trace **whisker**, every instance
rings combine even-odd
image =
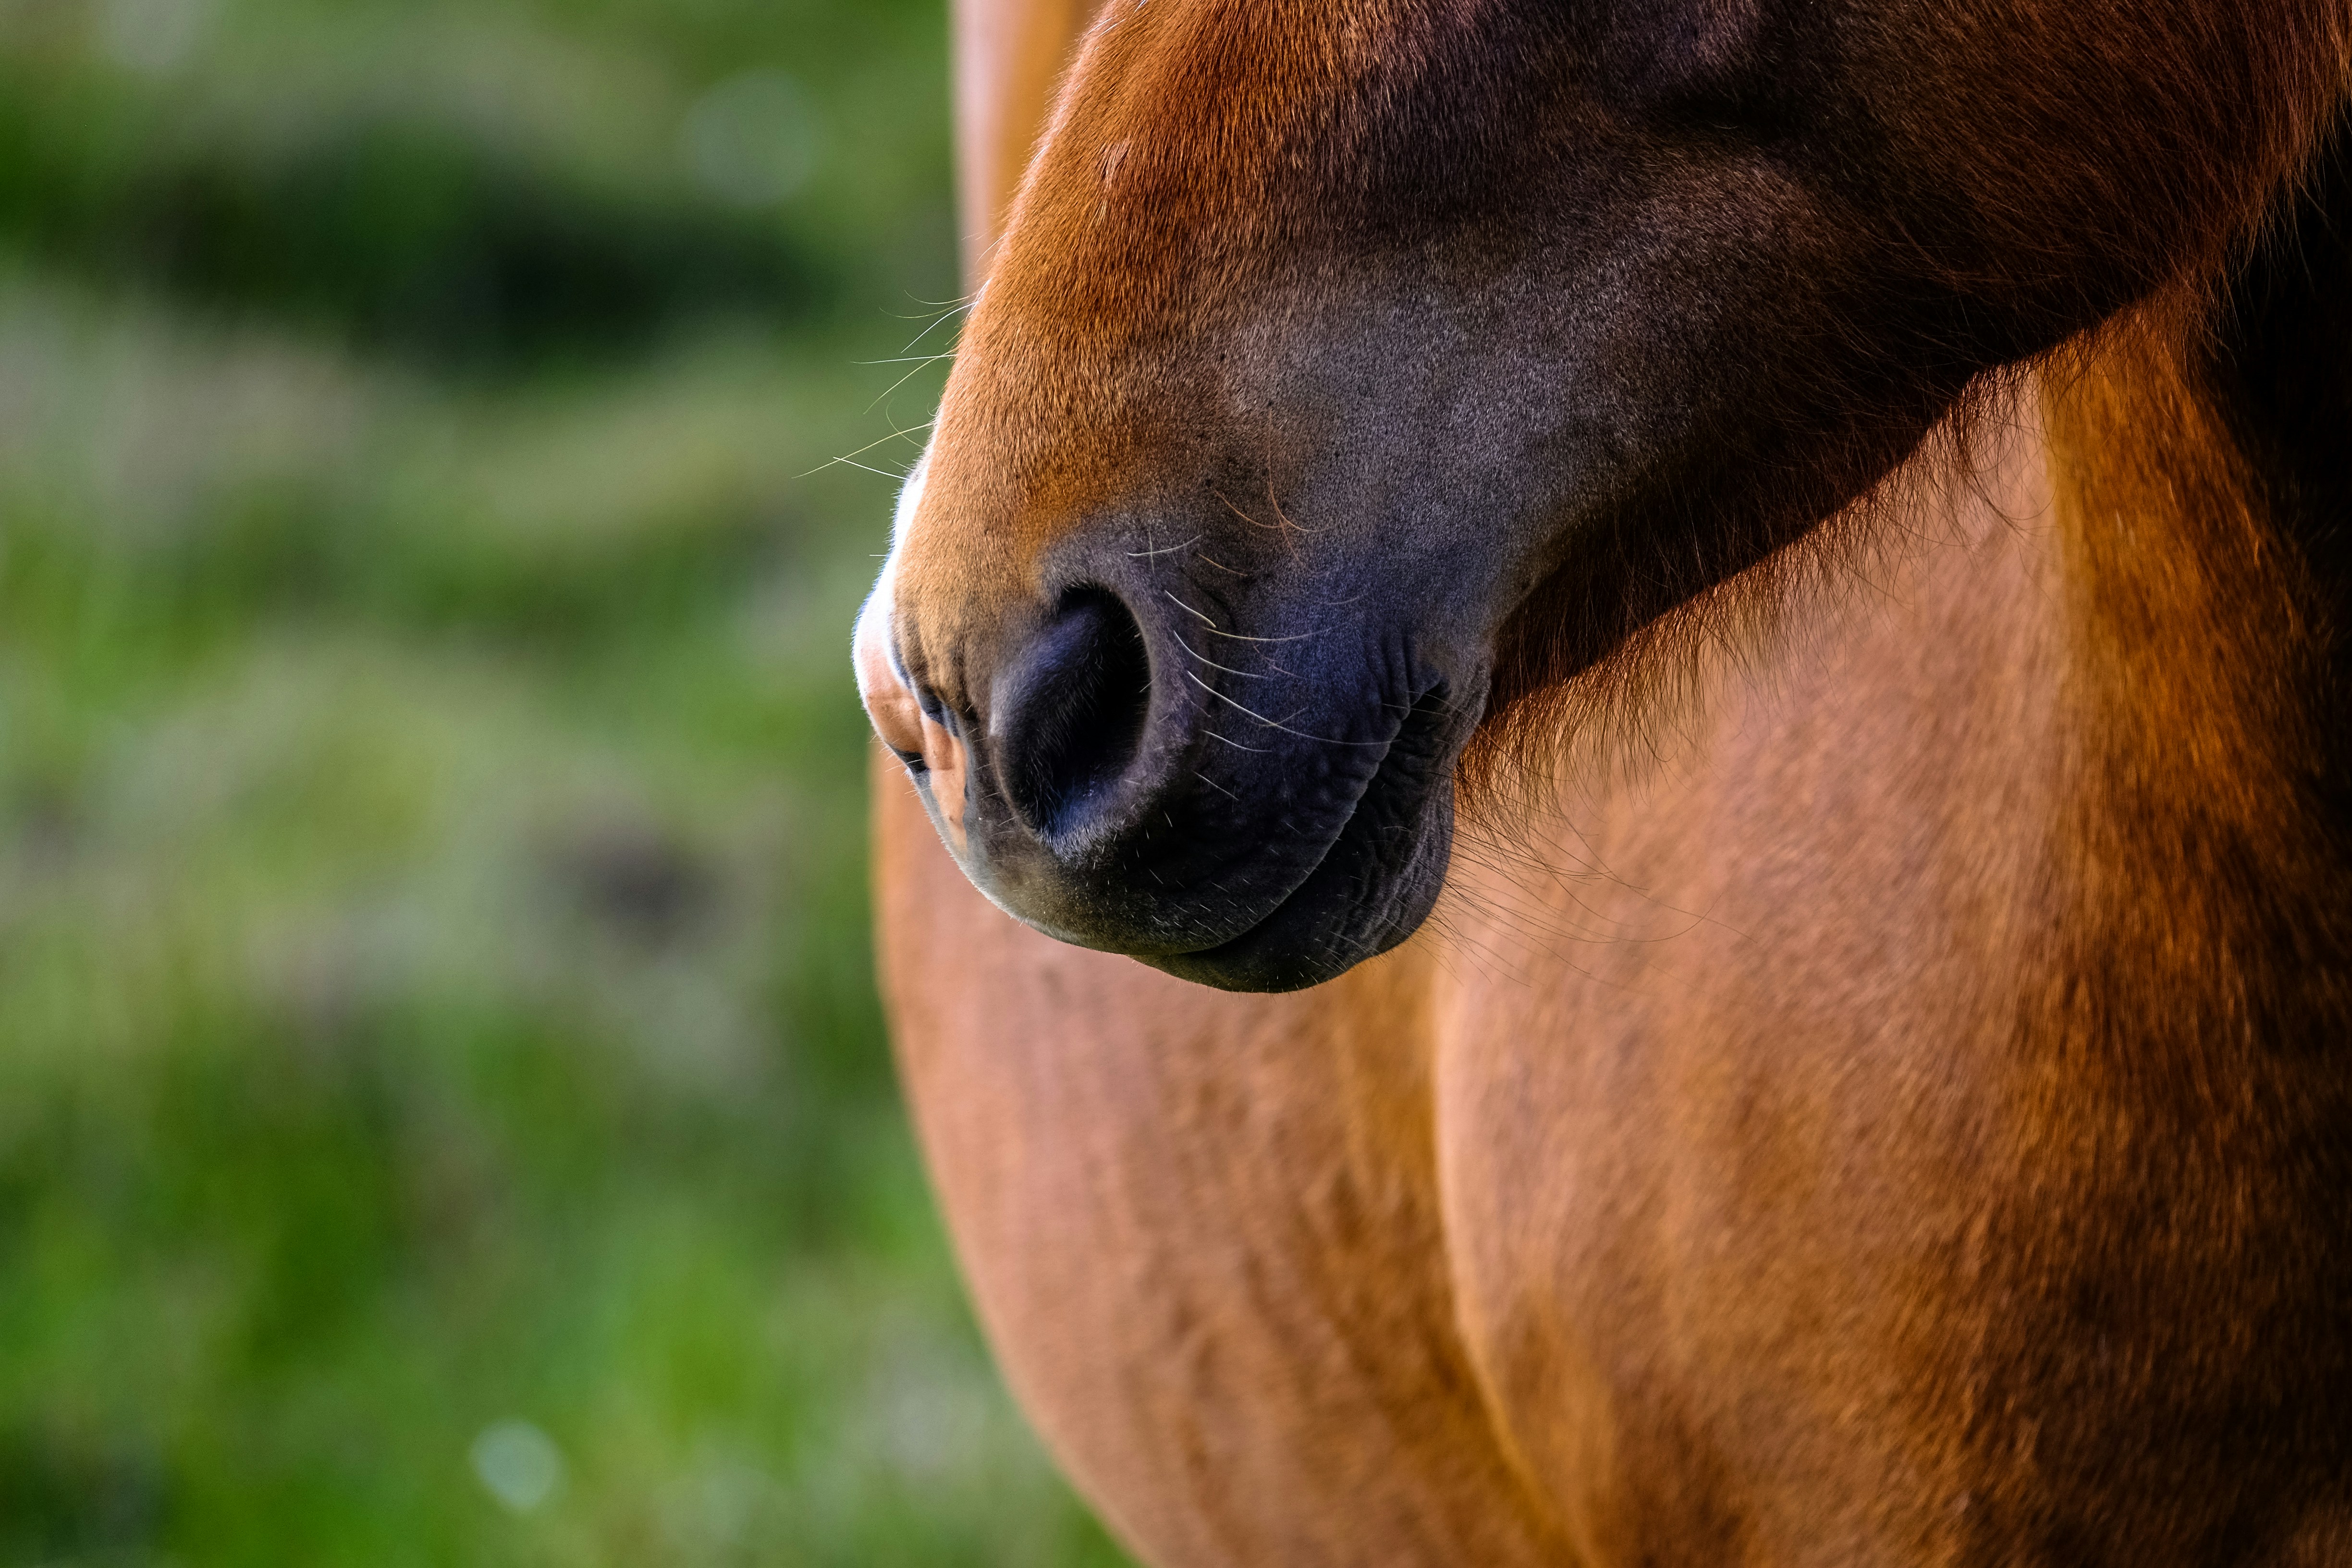
[[[1287,535],[1279,525],[1263,523],[1241,509],[1220,490],[1212,490],[1221,501],[1237,517],[1253,527],[1281,534],[1285,546],[1295,561],[1298,553],[1291,544]]]
[[[1186,652],[1210,668],[1244,679],[1267,679],[1265,675],[1241,671],[1217,663],[1193,648],[1180,636],[1176,636],[1175,640]]]
[[[1308,640],[1322,634],[1323,627],[1306,633],[1274,637],[1264,637],[1227,632],[1218,628],[1209,616],[1180,599],[1171,590],[1163,589],[1163,595],[1178,606],[1200,620],[1211,634],[1232,640],[1261,644],[1276,644]]]
[[[924,365],[942,358],[951,358],[953,354],[942,354],[929,357],[920,361],[874,399],[867,406],[867,413],[882,403],[914,376],[919,374]]]
[[[1266,718],[1204,682],[1188,669],[1185,676],[1204,691],[1233,707],[1262,725],[1323,744],[1376,748],[1384,750],[1391,743],[1386,741],[1358,742],[1315,736],[1292,728],[1285,722]]]
[[[894,432],[849,453],[833,458],[794,478],[805,478],[836,463],[845,462],[891,440],[905,437],[916,431],[931,427],[936,422],[936,417]]]
[[[1171,602],[1193,616],[1213,630],[1216,630],[1214,621],[1206,614],[1186,604],[1175,595],[1171,590],[1163,589],[1163,595],[1169,598]]]
[[[950,306],[937,314],[924,329],[902,347],[901,353],[908,353],[941,324],[971,310],[977,301],[976,297]]]
[[[1306,633],[1273,637],[1257,637],[1223,631],[1211,624],[1208,628],[1211,634],[1232,640],[1249,643],[1272,645],[1305,641],[1321,636],[1327,628],[1319,628]]]
[[[1143,559],[1181,552],[1198,542],[1202,536],[1197,534],[1181,544],[1125,552],[1129,558]]]
[[[1267,492],[1269,503],[1282,525],[1306,534],[1311,534],[1322,531],[1306,527],[1288,518],[1280,506],[1270,473],[1267,479]]]

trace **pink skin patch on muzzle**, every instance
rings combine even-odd
[[[959,860],[965,855],[964,821],[966,752],[962,743],[944,726],[924,713],[921,702],[904,679],[892,652],[892,604],[898,547],[921,493],[926,464],[917,465],[900,495],[894,529],[893,550],[858,617],[854,638],[853,660],[861,700],[879,739],[903,759],[919,755],[928,774],[932,804]]]

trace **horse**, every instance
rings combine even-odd
[[[2352,13],[2342,0],[960,0],[960,174],[976,300],[855,648],[877,750],[873,797],[879,959],[901,1078],[961,1268],[1006,1378],[1059,1463],[1134,1552],[1154,1564],[2352,1563],[2352,728],[2344,721],[2352,583]]]

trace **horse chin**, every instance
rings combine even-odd
[[[1450,865],[1454,823],[1452,765],[1462,741],[1441,704],[1417,709],[1316,868],[1275,910],[1241,934],[1209,949],[1140,957],[1140,961],[1180,978],[1234,992],[1285,993],[1320,984],[1404,942],[1415,932],[1435,905]]]
[[[1442,892],[1451,849],[1451,806],[1434,831],[1417,842],[1413,861],[1365,900],[1334,909],[1324,897],[1320,873],[1255,927],[1219,947],[1188,953],[1143,958],[1139,961],[1177,977],[1229,992],[1282,993],[1319,984],[1403,942],[1416,931]]]

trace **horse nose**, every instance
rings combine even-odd
[[[1145,639],[1135,616],[1118,596],[1103,589],[1083,589],[1065,595],[1055,610],[1001,669],[992,690],[990,741],[1007,802],[1031,833],[1048,843],[1084,837],[1088,827],[1105,820],[1141,752],[1150,708],[1151,674]]]

